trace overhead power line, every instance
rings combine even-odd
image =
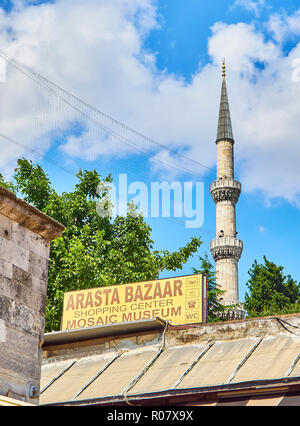
[[[51,81],[23,64],[10,57],[0,50],[0,57],[20,72],[32,80],[41,87],[45,89],[59,100],[78,113],[89,122],[111,135],[120,142],[128,146],[134,151],[151,156],[153,160],[179,172],[188,174],[194,176],[201,176],[203,179],[203,169],[213,172],[213,169],[183,154],[171,149],[167,146],[154,140],[131,128],[89,104]],[[160,155],[159,151],[170,153],[170,158],[166,158]],[[158,151],[158,155],[152,155]]]
[[[2,138],[13,144],[14,144],[35,155],[41,157],[45,161],[50,164],[60,169],[74,177],[76,177],[76,173],[75,173],[66,167],[61,165],[57,162],[49,158],[40,152],[34,149],[30,148],[23,144],[2,133],[0,133],[0,138]],[[175,217],[170,216],[172,217],[165,217],[163,218],[167,220],[181,225],[185,225],[185,220]],[[210,235],[215,235],[215,233],[205,228],[201,227],[201,232]],[[119,193],[119,197],[121,201],[125,201],[125,200]],[[142,203],[141,207],[145,208],[145,207]],[[149,211],[150,207],[148,207]]]
[[[90,123],[110,135],[118,141],[130,147],[134,152],[138,152],[146,155],[150,158],[151,155],[156,154],[156,160],[172,169],[180,172],[187,173],[193,176],[200,174],[196,169],[199,168],[212,171],[212,169],[187,156],[170,149],[165,145],[157,142],[150,138],[136,131],[77,97],[40,74],[34,71],[10,57],[0,50],[0,57],[33,82],[44,91],[53,96],[60,102],[64,104],[66,108],[70,108]],[[0,137],[16,145],[29,152],[42,158],[47,162],[75,177],[76,173],[52,159],[48,155],[31,148],[7,135],[0,133]],[[159,151],[166,151],[177,160],[175,163],[172,157],[168,159],[161,157],[156,152]],[[175,217],[165,218],[177,223],[184,224],[184,220]],[[201,232],[214,235],[214,232],[201,228]],[[191,168],[184,166],[188,161]],[[49,122],[52,118],[46,117]],[[36,124],[37,126],[38,117],[36,117]],[[130,168],[130,164],[125,166]]]

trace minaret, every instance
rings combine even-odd
[[[243,249],[243,245],[242,241],[236,238],[237,234],[236,229],[236,210],[235,208],[241,193],[241,185],[238,181],[234,180],[234,143],[228,98],[226,84],[226,74],[225,61],[223,61],[222,75],[223,79],[222,86],[218,128],[216,144],[217,148],[217,180],[212,183],[211,188],[211,194],[216,205],[216,239],[212,241],[210,247],[211,253],[216,263],[216,283],[224,292],[222,299],[222,303],[226,306],[239,303],[238,278],[238,262],[241,256]]]

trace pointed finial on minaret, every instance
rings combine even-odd
[[[231,121],[229,103],[227,94],[226,81],[226,70],[225,59],[223,59],[222,68],[222,75],[223,77],[221,95],[219,118],[218,126],[217,141],[221,140],[225,140],[229,139],[233,141],[233,135]]]
[[[225,58],[223,59],[222,68],[222,76],[225,81],[226,75],[226,69]]]

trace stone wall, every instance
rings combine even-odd
[[[274,337],[284,333],[295,337],[299,337],[300,323],[300,314],[289,314],[286,315],[239,320],[227,322],[214,323],[201,326],[176,326],[171,328],[166,335],[166,346],[171,347],[188,344],[197,344],[226,341],[231,341],[248,338],[261,338]]]
[[[50,241],[62,234],[63,226],[18,198],[9,191],[0,186],[0,319],[1,323],[0,346],[0,394],[29,402],[38,403],[41,362],[41,345],[43,341],[45,316],[45,311],[48,277],[48,264],[50,245]]]

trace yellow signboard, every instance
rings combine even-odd
[[[188,276],[137,283],[98,288],[65,293],[62,326],[63,330],[98,326],[108,324],[129,322],[154,318],[158,317],[167,321],[173,325],[204,323],[206,319],[206,275],[193,275]]]

